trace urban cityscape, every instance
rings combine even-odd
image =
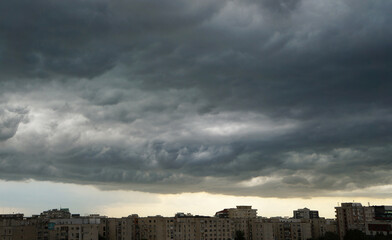
[[[319,211],[306,208],[293,210],[292,217],[273,217],[267,218],[258,215],[257,210],[245,205],[238,206],[217,211],[213,216],[194,215],[190,213],[177,213],[172,217],[157,216],[139,217],[137,213],[119,218],[114,218],[97,214],[89,214],[84,216],[71,212],[69,208],[51,209],[27,218],[23,213],[0,214],[0,240],[138,240],[350,240],[373,239],[392,239],[392,206],[364,206],[360,203],[347,202],[335,207],[336,218],[330,220],[319,215]]]

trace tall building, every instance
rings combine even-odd
[[[338,225],[338,229],[339,235],[342,240],[346,234],[347,230],[359,230],[363,232],[365,232],[365,209],[362,205],[361,203],[341,203],[341,207],[335,207],[337,221]]]
[[[346,234],[348,230],[359,230],[368,235],[372,235],[381,234],[388,235],[392,234],[392,206],[363,206],[359,203],[342,203],[340,207],[335,207],[338,226],[338,230],[340,239],[343,239]]]

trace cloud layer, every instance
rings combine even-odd
[[[392,184],[392,123],[391,98],[392,58],[391,1],[320,0],[206,1],[110,1],[106,0],[82,1],[17,0],[0,2],[0,178],[6,180],[33,179],[96,185],[103,189],[126,189],[162,193],[201,192],[274,197],[306,197],[323,196]]]

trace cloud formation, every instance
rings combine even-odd
[[[319,0],[239,1],[148,1],[29,1],[0,1],[0,178],[7,180],[33,179],[96,185],[103,189],[127,189],[160,193],[201,192],[274,197],[299,197],[328,196],[391,184],[392,130],[391,94],[392,32],[390,28],[392,4],[388,1]]]

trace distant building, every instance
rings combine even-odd
[[[312,238],[312,236],[311,225],[310,220],[304,219],[297,219],[273,218],[275,219],[271,219],[271,221],[273,225],[273,239],[276,240],[306,240]]]
[[[338,234],[337,225],[337,223],[335,219],[315,218],[314,218],[309,221],[311,221],[312,229],[312,238],[316,238],[315,239],[325,236],[325,235],[327,232],[331,233]]]
[[[319,218],[319,212],[315,210],[311,210],[307,208],[303,208],[303,209],[294,210],[293,213],[293,217],[296,219],[312,219]]]
[[[258,240],[274,240],[274,223],[273,223],[268,219],[267,219],[259,217],[250,220],[250,227],[249,238],[247,239]]]
[[[222,210],[218,212],[216,212],[215,216],[218,217],[238,218],[256,218],[257,216],[257,209],[252,209],[252,206],[236,206],[236,208],[231,208]]]
[[[49,240],[77,240],[84,239],[95,240],[99,240],[99,234],[100,218],[81,217],[77,218],[56,219],[50,220],[48,225],[49,233]]]
[[[24,214],[20,213],[16,213],[18,214],[0,214],[0,220],[10,219],[17,220],[23,220],[24,216]]]
[[[41,219],[42,218],[53,219],[67,219],[71,218],[71,214],[68,208],[61,208],[59,209],[54,209],[45,211],[40,214]]]

